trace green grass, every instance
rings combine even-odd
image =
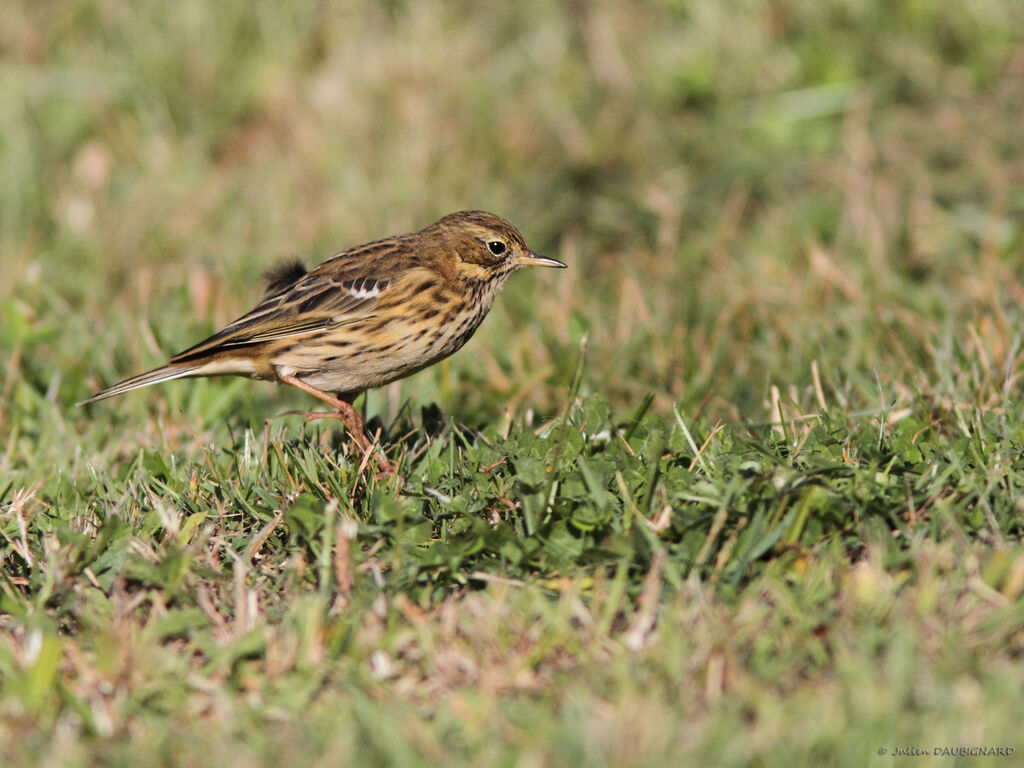
[[[0,556],[0,760],[4,765],[303,764],[547,766],[1013,764],[1007,755],[894,757],[879,748],[1011,747],[1019,755],[1024,639],[1024,281],[1023,13],[1020,3],[677,2],[548,4],[237,2],[132,5],[72,0],[12,5],[0,30]],[[338,427],[280,414],[309,405],[300,393],[242,380],[174,382],[80,410],[72,405],[100,386],[157,364],[251,306],[266,268],[295,254],[311,265],[338,250],[470,207],[491,209],[519,225],[533,247],[571,264],[565,272],[515,276],[474,340],[449,361],[367,396],[362,405],[400,463],[404,483],[364,475]]]

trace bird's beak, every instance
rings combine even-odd
[[[566,268],[567,265],[558,260],[544,256],[534,252],[530,251],[518,258],[518,264],[522,266],[532,266],[556,268]]]

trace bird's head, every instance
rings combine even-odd
[[[565,264],[555,259],[538,254],[529,248],[520,232],[512,225],[497,215],[481,211],[463,211],[446,216],[431,227],[445,243],[445,250],[454,261],[454,269],[460,278],[469,282],[502,284],[509,275],[522,267],[533,266],[565,268]]]

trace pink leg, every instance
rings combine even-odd
[[[343,422],[350,435],[364,454],[372,450],[373,446],[365,435],[365,423],[350,402],[330,395],[291,375],[280,375],[279,379],[283,382],[293,386],[321,400],[336,409],[337,415]],[[395,468],[386,458],[382,450],[379,450],[378,460],[382,475],[390,475],[395,472]],[[319,418],[334,414],[307,414],[308,417]]]

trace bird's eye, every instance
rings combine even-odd
[[[506,244],[500,241],[490,241],[486,244],[488,248],[493,255],[498,256],[502,255],[506,250]]]

